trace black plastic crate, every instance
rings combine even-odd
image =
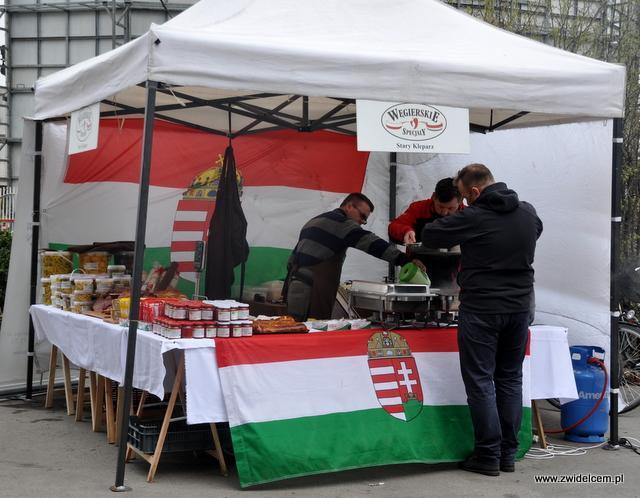
[[[162,452],[196,451],[200,450],[215,449],[215,445],[209,424],[188,425],[185,420],[178,420],[170,423],[163,447]],[[128,432],[128,443],[140,452],[147,454],[155,453],[163,420],[141,420],[136,416],[130,416]],[[222,448],[226,449],[231,448],[231,439],[228,424],[216,424]]]

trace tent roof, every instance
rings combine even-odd
[[[156,109],[156,116],[224,133],[230,130],[228,111],[232,110],[231,129],[255,132],[270,127],[290,127],[305,130],[326,128],[350,132],[355,131],[355,99],[419,103],[469,108],[471,120],[480,129],[490,128],[522,111],[526,112],[510,125],[547,123],[572,117],[622,117],[624,108],[625,68],[556,49],[494,27],[435,0],[233,0],[202,0],[163,25],[152,25],[149,32],[128,44],[39,80],[35,87],[35,120],[57,117],[102,100],[102,110],[119,116],[144,114],[144,82],[155,81],[163,84]]]

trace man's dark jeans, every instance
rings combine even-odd
[[[464,382],[475,435],[475,454],[481,461],[492,464],[513,461],[519,444],[517,435],[521,426],[522,412],[522,367],[526,352],[528,337],[529,313],[495,315],[491,314],[476,314],[460,311],[458,319],[458,342],[462,377]]]

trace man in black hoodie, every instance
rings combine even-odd
[[[515,457],[519,443],[517,435],[521,425],[522,409],[522,364],[526,353],[531,297],[533,293],[534,275],[533,264],[536,242],[544,227],[533,206],[519,199],[517,194],[503,183],[496,183],[489,169],[481,164],[471,164],[459,171],[454,180],[469,207],[426,225],[422,233],[422,245],[435,248],[460,245],[462,255],[458,279],[459,293],[458,341],[461,370],[474,429],[475,442],[473,455],[460,465],[461,469],[492,476],[515,471]]]

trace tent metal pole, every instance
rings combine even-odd
[[[43,132],[43,125],[41,121],[36,122],[35,141],[33,200],[32,225],[31,256],[30,297],[30,305],[36,304],[38,258],[40,218],[40,201],[42,158]],[[33,376],[35,349],[35,330],[31,316],[29,314],[28,348],[27,359],[26,399],[31,400],[33,391]]]
[[[397,178],[397,153],[391,151],[390,156],[390,166],[389,175],[390,179],[389,192],[389,223],[396,218],[396,207],[397,185],[396,186]],[[388,275],[390,279],[395,278],[395,266],[393,263],[389,263]]]
[[[129,491],[130,489],[124,485],[125,462],[129,421],[129,413],[132,397],[132,386],[139,312],[139,307],[142,283],[142,276],[148,205],[152,147],[156,98],[157,90],[159,86],[159,82],[147,81],[147,97],[145,110],[139,191],[137,221],[135,238],[133,276],[131,291],[129,320],[123,398],[120,416],[121,424],[115,485],[109,488],[113,491]]]
[[[619,337],[618,333],[619,319],[619,279],[620,259],[621,209],[622,172],[623,123],[622,118],[615,118],[613,128],[612,176],[611,235],[611,259],[610,310],[611,314],[610,333],[610,371],[609,375],[610,383],[610,438],[606,449],[617,449],[619,445],[618,422],[619,372]]]

